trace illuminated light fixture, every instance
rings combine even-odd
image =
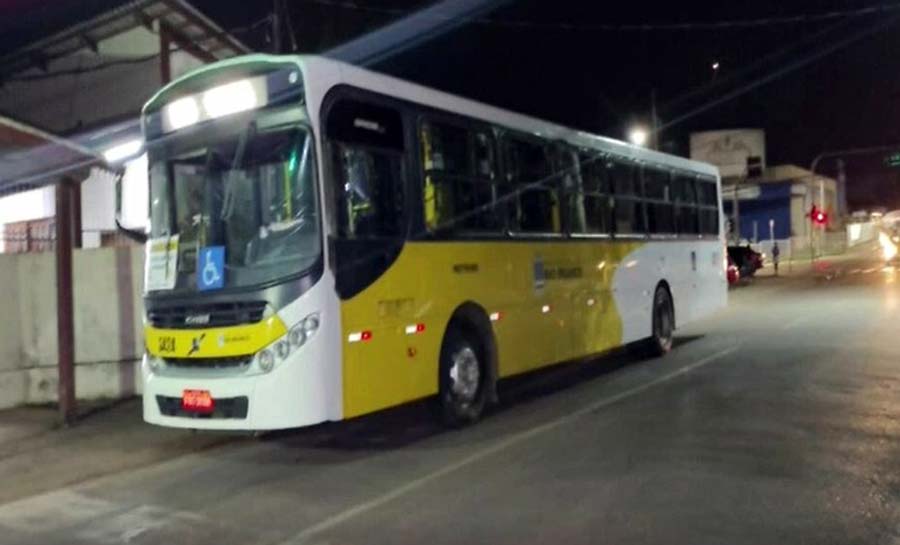
[[[542,313],[549,313],[551,310],[551,306],[549,305],[543,305],[541,309]]]
[[[353,124],[354,127],[372,131],[381,134],[385,134],[386,130],[383,126],[378,123],[377,122],[360,118],[355,118]]]
[[[348,338],[348,342],[352,343],[359,342],[364,342],[369,341],[372,337],[371,331],[367,330],[365,331],[349,333]]]
[[[720,68],[720,64],[718,61],[716,61],[711,64],[712,70],[716,71]]]
[[[178,130],[194,124],[198,122],[200,118],[200,109],[195,98],[191,97],[186,97],[175,100],[164,108],[164,114],[169,130]]]
[[[628,138],[631,143],[637,146],[646,146],[649,136],[647,130],[643,128],[639,127],[634,127],[629,133]]]
[[[492,312],[489,317],[491,321],[495,322],[500,320],[504,317],[502,312]]]
[[[891,261],[898,253],[897,245],[892,241],[890,237],[883,232],[879,232],[879,242],[884,260]]]
[[[604,261],[600,261],[602,262],[598,263],[597,267],[596,267],[598,271],[599,271],[605,268],[606,264],[606,262]]]
[[[103,156],[107,163],[116,163],[139,154],[143,147],[143,140],[139,139],[133,139],[113,146],[103,151]]]
[[[587,306],[594,306],[595,302],[596,303],[595,299],[591,298],[590,297],[587,301]]]
[[[162,119],[162,133],[169,133],[206,121],[266,106],[269,102],[268,87],[266,76],[243,79],[220,85],[192,95],[183,96],[163,106],[161,111]]]
[[[425,323],[419,323],[417,324],[413,324],[406,326],[405,332],[407,335],[420,333],[425,331]]]
[[[204,92],[202,96],[202,103],[205,111],[212,119],[256,108],[259,102],[256,91],[250,80],[241,80],[212,88]]]

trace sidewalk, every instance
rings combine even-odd
[[[868,269],[874,267],[881,268],[884,264],[879,248],[871,245],[867,245],[862,247],[854,248],[843,254],[818,257],[814,260],[807,258],[779,262],[778,276],[787,278],[796,277],[818,276],[828,278],[845,274],[856,269]],[[755,278],[767,278],[774,277],[774,266],[768,257],[764,267],[757,272]]]
[[[0,411],[0,503],[78,483],[90,479],[138,468],[240,439],[232,435],[161,428],[144,423],[141,416],[141,399],[133,399],[90,414],[68,429],[59,427],[56,410],[49,408],[22,408]]]

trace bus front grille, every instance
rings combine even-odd
[[[187,306],[176,306],[155,308],[147,312],[148,321],[156,328],[171,329],[221,327],[256,323],[262,320],[266,305],[265,301],[218,303]]]
[[[246,356],[211,358],[165,358],[166,365],[176,368],[185,369],[229,369],[244,368],[250,365],[253,356],[247,355]]]

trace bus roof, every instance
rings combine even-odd
[[[307,89],[320,88],[324,94],[334,85],[347,84],[378,93],[441,110],[462,115],[507,128],[540,136],[548,139],[565,141],[572,145],[599,150],[640,161],[681,169],[718,177],[718,169],[713,165],[647,149],[614,139],[577,130],[454,95],[322,56],[310,55],[285,55],[254,54],[236,57],[208,65],[186,74],[159,90],[144,106],[144,112],[159,106],[159,102],[188,83],[208,74],[253,63],[298,63],[302,68]]]
[[[565,141],[571,144],[605,151],[636,160],[678,168],[718,177],[718,169],[710,164],[651,150],[621,141],[577,130],[461,97],[321,56],[301,56],[299,60],[306,72],[305,79],[315,80],[317,72],[338,72],[341,82],[390,96],[442,110],[463,115],[508,128],[541,136],[545,138]]]

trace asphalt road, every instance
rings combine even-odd
[[[5,544],[320,544],[595,543],[636,544],[771,543],[900,544],[900,271],[859,268],[831,279],[762,280],[732,292],[729,309],[713,319],[682,329],[674,352],[662,360],[638,361],[621,354],[584,364],[566,366],[503,385],[504,403],[476,427],[448,432],[433,426],[421,406],[409,407],[362,421],[243,441],[0,506],[0,543]]]

